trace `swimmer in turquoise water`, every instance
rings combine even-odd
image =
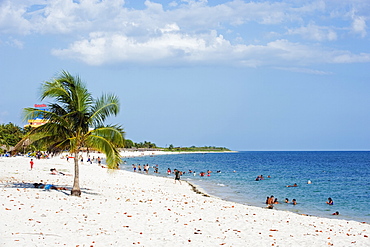
[[[297,187],[299,186],[295,183],[292,185],[288,185],[285,187]]]
[[[333,205],[334,204],[332,198],[329,197],[327,202],[325,202],[329,205]]]

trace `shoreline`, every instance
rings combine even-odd
[[[263,203],[254,201],[250,201],[247,196],[241,196],[236,193],[234,194],[232,190],[228,191],[218,186],[218,182],[214,181],[200,180],[185,176],[182,180],[192,184],[192,186],[196,187],[196,190],[200,190],[203,194],[231,202],[243,204],[244,205],[257,207],[262,208],[267,208],[267,205]],[[318,211],[308,210],[304,208],[293,208],[288,206],[291,204],[287,204],[280,202],[279,205],[274,205],[274,210],[291,212],[300,215],[306,216],[306,215],[324,218],[329,219],[338,219],[357,222],[370,224],[370,221],[367,219],[354,216],[353,215],[343,214],[333,216],[332,212]],[[166,178],[170,177],[163,173],[161,174],[150,173],[149,175],[162,177]],[[132,172],[128,166],[124,170]],[[226,185],[220,184],[224,187]],[[229,196],[233,194],[236,196]]]
[[[125,246],[129,245],[148,246],[173,246],[173,243],[190,246],[245,246],[249,243],[260,244],[264,246],[284,246],[288,245],[313,246],[363,246],[369,243],[370,225],[352,221],[304,216],[290,212],[261,208],[223,200],[213,196],[207,197],[202,194],[194,193],[193,188],[189,183],[175,184],[173,179],[145,175],[121,170],[109,171],[94,164],[80,164],[80,185],[82,189],[82,197],[69,196],[67,191],[37,189],[30,186],[41,181],[58,186],[65,186],[68,190],[72,186],[73,176],[51,175],[49,169],[54,168],[65,173],[73,173],[73,163],[57,157],[44,160],[36,160],[33,171],[29,169],[29,157],[13,157],[11,158],[0,158],[0,198],[1,236],[0,245],[9,246],[65,246]]]

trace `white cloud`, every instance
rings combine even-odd
[[[370,62],[370,54],[368,53],[366,53],[354,54],[348,51],[335,51],[334,53],[333,51],[331,58],[332,58],[330,62],[335,63],[366,63]]]
[[[28,20],[24,18],[24,16],[26,12],[26,5],[20,4],[22,5],[14,5],[13,2],[9,1],[2,1],[4,2],[0,2],[0,32],[5,33],[18,33],[23,35],[26,34],[30,33],[31,25]]]
[[[358,33],[362,36],[360,37],[365,37],[367,33],[366,31],[367,27],[365,17],[361,16],[354,16],[353,19],[352,28],[353,32]]]
[[[289,71],[293,72],[309,74],[320,75],[331,75],[334,73],[325,71],[320,70],[308,69],[309,68],[295,67],[275,67],[275,69]]]
[[[13,47],[15,47],[19,49],[23,49],[24,45],[25,44],[21,41],[16,39],[11,38],[11,39],[8,40],[10,41],[5,42],[9,45]]]
[[[287,40],[278,40],[270,42],[265,45],[233,45],[221,35],[214,31],[207,34],[197,35],[181,34],[183,33],[175,31],[173,32],[165,32],[158,36],[142,42],[126,36],[123,34],[99,33],[92,33],[89,38],[72,43],[69,48],[65,49],[54,50],[53,54],[57,56],[70,58],[80,60],[91,65],[99,65],[124,62],[130,62],[142,64],[164,64],[171,65],[175,60],[177,64],[185,65],[194,63],[201,64],[222,64],[254,67],[261,66],[277,66],[283,64],[298,64],[302,66],[320,63],[341,63],[370,62],[370,54],[365,53],[357,55],[347,51],[328,50],[319,46],[315,47],[290,42]]]
[[[53,49],[52,54],[62,58],[75,59],[91,65],[100,65],[116,63],[173,64],[221,64],[256,67],[260,66],[297,65],[307,65],[317,63],[340,63],[369,62],[369,53],[352,54],[349,49],[341,51],[324,47],[319,43],[324,41],[338,42],[348,30],[334,21],[339,20],[351,26],[353,32],[366,36],[366,21],[370,16],[362,12],[356,16],[346,7],[350,0],[344,0],[344,3],[331,0],[303,1],[298,2],[289,0],[248,2],[240,0],[225,1],[225,3],[212,6],[205,0],[184,0],[172,1],[167,5],[163,5],[154,0],[145,0],[145,9],[137,10],[126,7],[124,0],[81,0],[77,1],[69,0],[26,0],[22,2],[7,0],[0,4],[0,33],[12,33],[15,37],[12,45],[22,46],[22,38],[16,34],[60,35],[62,42],[59,49]],[[360,0],[352,5],[360,6]],[[303,37],[305,41],[299,40],[299,36]],[[339,14],[333,15],[335,9]]]
[[[96,31],[116,30],[121,32],[126,23],[131,22],[140,23],[143,27],[147,27],[151,28],[155,25],[163,26],[169,23],[177,23],[184,31],[191,32],[196,32],[202,30],[214,29],[223,25],[242,25],[246,23],[255,22],[262,24],[272,25],[301,19],[301,15],[305,14],[310,11],[318,10],[317,3],[302,4],[303,7],[295,7],[283,2],[245,2],[241,0],[236,0],[213,6],[208,5],[206,0],[198,1],[180,1],[179,3],[173,2],[168,5],[172,9],[164,10],[163,5],[155,2],[146,0],[145,3],[146,8],[142,10],[136,10],[125,7],[124,0],[95,1],[87,0],[74,1],[72,0],[38,0],[38,2],[27,1],[21,5],[16,1],[7,0],[0,7],[0,18],[3,17],[3,27],[15,32],[19,32],[20,30],[9,28],[10,24],[6,21],[11,17],[15,19],[12,23],[18,27],[22,27],[23,31],[39,33],[60,33],[64,34],[68,33],[83,32],[88,33]]]
[[[327,41],[325,40],[332,41],[337,40],[337,33],[331,28],[319,26],[310,23],[308,26],[298,28],[294,29],[290,29],[288,30],[288,34],[296,34],[300,35],[305,39],[319,41]]]
[[[164,28],[160,29],[162,33],[168,32],[179,31],[180,31],[180,29],[176,23],[172,23],[174,24],[167,24]]]
[[[126,62],[130,61],[138,63],[158,62],[167,59],[171,61],[176,58],[181,63],[218,60],[222,58],[225,54],[226,50],[230,47],[230,43],[221,36],[217,36],[215,32],[206,35],[196,36],[166,31],[159,36],[151,38],[143,42],[138,41],[131,37],[128,37],[122,34],[100,33],[92,33],[89,40],[81,40],[74,43],[67,49],[58,50],[54,50],[53,54],[59,56],[79,59],[91,65],[99,65],[114,62]]]

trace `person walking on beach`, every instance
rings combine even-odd
[[[179,172],[176,168],[174,171],[175,177],[175,183],[176,185],[176,181],[180,181],[179,182],[181,186],[180,176],[181,176],[180,170]]]
[[[30,165],[31,171],[33,169],[33,165],[34,165],[33,159],[31,159],[30,161]]]

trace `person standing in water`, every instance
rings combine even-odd
[[[178,182],[179,180],[180,186],[181,184],[180,177],[181,175],[180,170],[179,172],[176,168],[174,171],[175,177],[175,184],[177,180]]]
[[[327,202],[325,202],[329,205],[333,205],[334,204],[332,198],[329,197]]]

